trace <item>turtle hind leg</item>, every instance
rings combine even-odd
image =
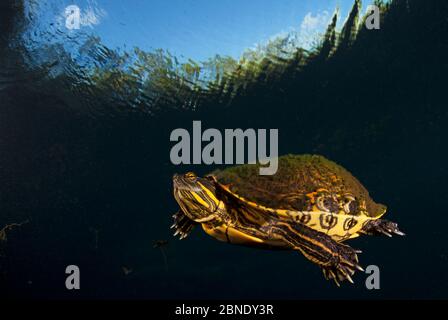
[[[288,224],[281,222],[275,222],[267,226],[263,227],[264,231],[271,237],[280,238],[288,244],[292,249],[300,251],[307,259],[321,267],[326,279],[333,279],[337,285],[344,280],[353,281],[351,277],[357,270],[363,270],[359,265],[357,255],[358,251],[344,244],[337,242],[327,235],[301,224]]]
[[[333,280],[337,286],[340,286],[340,282],[347,280],[352,283],[354,283],[351,276],[353,276],[356,270],[363,271],[365,270],[358,264],[358,260],[357,253],[362,252],[349,247],[349,246],[338,243],[340,245],[337,249],[337,255],[331,262],[321,266],[325,279],[329,280]]]
[[[398,227],[397,223],[392,222],[388,220],[382,219],[378,219],[374,220],[369,220],[363,227],[360,231],[360,232],[365,234],[368,235],[378,235],[383,234],[391,238],[393,234],[404,236],[405,234],[398,229]]]
[[[177,212],[172,216],[174,220],[174,224],[170,227],[175,230],[173,235],[175,236],[179,235],[181,240],[187,237],[190,233],[193,228],[197,223],[192,220],[185,215],[180,209],[178,212]]]

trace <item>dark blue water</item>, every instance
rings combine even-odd
[[[9,0],[0,4],[0,228],[13,223],[26,223],[6,230],[7,237],[0,241],[0,287],[2,296],[18,298],[272,298],[302,299],[321,298],[448,298],[448,251],[447,166],[448,110],[446,100],[448,65],[448,5],[441,1],[400,0],[387,7],[380,31],[350,32],[350,18],[335,43],[329,33],[321,49],[311,52],[298,51],[287,59],[271,56],[243,70],[231,67],[218,79],[195,79],[193,74],[181,73],[175,65],[165,64],[171,58],[162,52],[130,52],[128,57],[101,44],[101,40],[87,36],[81,40],[84,49],[75,55],[58,43],[34,50],[32,41],[24,37],[31,23],[22,2]],[[169,227],[177,205],[171,193],[171,176],[191,169],[201,175],[211,171],[217,166],[174,166],[169,159],[171,130],[181,127],[191,130],[192,120],[201,120],[204,128],[279,128],[279,153],[314,153],[323,155],[346,167],[367,187],[375,200],[388,206],[387,218],[397,222],[408,236],[401,238],[365,237],[349,241],[352,246],[363,250],[360,259],[362,265],[379,265],[381,272],[381,289],[368,291],[364,284],[367,275],[357,273],[354,286],[345,284],[340,288],[324,280],[320,270],[295,252],[267,251],[229,245],[210,238],[198,228],[183,242],[173,238]],[[74,292],[65,289],[65,266],[76,264],[81,268],[81,290]],[[153,247],[156,240],[168,240],[167,246]],[[146,67],[139,74],[135,62]]]

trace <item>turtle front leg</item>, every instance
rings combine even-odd
[[[397,223],[392,222],[388,220],[382,219],[377,219],[375,220],[371,220],[367,222],[359,232],[368,235],[378,235],[383,234],[389,237],[392,237],[392,234],[403,236],[406,234],[402,232],[398,229],[398,227]]]
[[[192,220],[185,215],[181,210],[179,210],[172,216],[174,220],[173,226],[169,227],[175,231],[173,235],[175,236],[180,235],[180,240],[181,240],[187,237],[190,233],[193,228],[197,223]]]
[[[357,253],[360,252],[344,244],[334,241],[330,236],[300,224],[289,224],[277,221],[261,228],[267,233],[270,238],[280,238],[288,244],[294,249],[299,251],[309,260],[322,268],[326,280],[333,279],[339,287],[340,281],[347,280],[353,283],[351,276],[355,273],[356,269],[363,271],[358,262]]]

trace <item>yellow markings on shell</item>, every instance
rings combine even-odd
[[[313,211],[298,211],[282,209],[272,209],[248,200],[232,192],[227,186],[221,185],[223,188],[234,196],[253,208],[275,214],[279,217],[288,220],[292,220],[300,223],[300,218],[306,215],[310,215],[310,220],[304,224],[315,230],[326,234],[337,241],[342,240],[346,240],[351,238],[355,238],[359,236],[358,232],[362,229],[365,221],[373,219],[366,215],[355,216],[349,215],[342,211],[336,213],[332,213],[321,211],[314,204]],[[338,219],[336,225],[329,229],[323,228],[320,222],[320,218],[325,218],[325,216],[333,216]],[[354,219],[357,221],[356,225],[347,230],[344,230],[344,223],[347,218]],[[307,194],[307,196],[313,199],[315,194],[320,191],[325,191],[325,189],[320,189],[315,192]]]
[[[294,219],[292,221],[301,222],[301,218],[305,215],[307,215],[311,218],[304,224],[315,230],[326,234],[338,241],[339,240],[344,240],[354,238],[360,235],[357,233],[361,230],[366,220],[372,220],[372,218],[367,216],[355,216],[344,214],[343,212],[335,213],[331,213],[319,211],[307,211],[303,212],[299,211],[288,211],[288,217]],[[333,227],[329,229],[325,228],[321,225],[321,219],[324,219],[331,216],[337,219],[337,223]],[[355,225],[347,230],[344,230],[344,224],[347,219],[353,219],[357,222]]]
[[[335,215],[338,219],[336,225],[332,228],[328,230],[323,229],[322,231],[327,233],[330,237],[338,237],[346,239],[356,237],[358,232],[362,229],[365,221],[370,219],[369,217],[344,215],[339,214]],[[353,219],[357,222],[354,226],[347,230],[344,230],[344,225],[347,219]],[[325,215],[331,215],[330,213]]]
[[[317,194],[317,192],[310,192],[312,193],[307,193],[306,196],[307,197],[310,199],[311,203],[315,203],[316,200],[315,197]]]

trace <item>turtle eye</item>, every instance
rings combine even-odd
[[[197,177],[193,172],[188,172],[184,175],[185,177],[185,178],[191,181],[195,181]]]

